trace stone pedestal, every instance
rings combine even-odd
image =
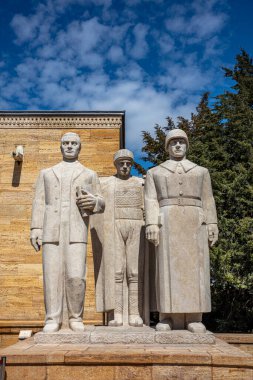
[[[167,332],[158,332],[154,329],[146,326],[142,327],[136,327],[124,326],[120,327],[98,326],[86,326],[84,333],[75,333],[69,329],[63,329],[56,333],[46,334],[42,332],[35,334],[34,338],[34,342],[38,344],[117,344],[155,344],[157,343],[162,345],[165,344],[215,344],[215,338],[213,334],[209,332],[205,333],[192,333],[186,330],[175,330]]]
[[[36,344],[33,337],[25,341],[20,342],[1,351],[0,355],[7,357],[6,372],[8,380],[18,380],[22,379],[31,380],[67,380],[71,379],[80,380],[86,379],[93,380],[127,380],[131,379],[150,380],[166,380],[170,379],[189,380],[233,380],[252,380],[253,374],[253,357],[246,353],[218,339],[215,344],[161,344],[157,343],[149,344],[85,344]]]

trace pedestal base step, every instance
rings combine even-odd
[[[127,380],[131,379],[154,380],[176,379],[181,380],[230,380],[234,379],[241,380],[252,380],[253,357],[246,353],[216,338],[216,344],[161,344],[157,343],[151,344],[83,344],[36,344],[33,337],[6,348],[0,352],[0,356],[6,357],[6,380],[18,380],[22,379],[31,380],[67,380],[71,379],[108,380]]]
[[[120,327],[98,326],[87,326],[84,332],[80,333],[76,333],[69,329],[64,329],[54,333],[46,333],[40,332],[34,335],[34,340],[36,344],[113,344],[117,343],[124,344],[152,344],[156,343],[163,344],[215,344],[215,338],[213,334],[209,332],[205,333],[192,333],[186,330],[176,330],[165,332],[158,332],[151,328],[146,326],[142,327],[128,327],[124,326]]]

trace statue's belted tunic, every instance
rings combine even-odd
[[[124,271],[126,274],[129,287],[129,300],[130,314],[136,314],[141,305],[137,303],[139,292],[139,301],[143,302],[140,287],[142,287],[143,275],[143,264],[140,263],[143,259],[143,247],[144,237],[142,232],[144,232],[143,208],[144,204],[143,193],[143,180],[136,177],[131,177],[127,180],[122,180],[114,176],[107,178],[101,179],[101,184],[102,194],[105,200],[106,207],[103,215],[92,217],[94,221],[94,226],[91,230],[92,234],[96,234],[98,239],[93,238],[93,243],[96,242],[100,244],[94,245],[94,263],[96,275],[96,301],[97,311],[108,311],[120,309],[123,305],[117,305],[117,301],[120,297],[116,293],[118,288],[120,293],[123,283]]]
[[[146,225],[160,225],[159,245],[156,249],[157,259],[157,268],[156,279],[158,311],[162,313],[199,313],[211,311],[209,255],[207,224],[217,223],[216,209],[208,170],[184,158],[180,161],[169,160],[148,171],[145,184],[145,205]]]
[[[116,178],[115,179],[115,258],[115,276],[116,282],[123,282],[124,268],[126,260],[126,274],[129,283],[138,281],[138,263],[139,259],[140,237],[141,229],[144,224],[143,217],[143,187],[140,179],[132,177],[126,181]]]

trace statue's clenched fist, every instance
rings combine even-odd
[[[152,243],[156,246],[160,245],[159,244],[159,229],[158,225],[148,225],[146,228],[146,238]]]
[[[209,224],[207,225],[208,231],[208,239],[210,247],[211,247],[217,242],[218,238],[218,228],[217,224]]]
[[[42,244],[42,229],[35,228],[31,230],[30,239],[30,241],[36,252],[38,252],[39,251]]]

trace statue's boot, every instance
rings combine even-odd
[[[138,327],[142,327],[143,325],[143,319],[138,315],[129,315],[129,325],[131,326]]]
[[[186,326],[188,331],[195,333],[206,333],[206,329],[203,323],[202,322],[202,313],[188,313],[190,314],[186,314]]]
[[[108,325],[112,327],[118,327],[123,325],[123,314],[119,314],[115,313],[114,315],[114,319],[110,321],[109,321]]]
[[[114,319],[110,321],[109,321],[108,325],[114,327],[118,327],[123,325],[123,283],[121,282],[116,282],[115,285],[115,300]]]
[[[83,322],[79,321],[70,321],[69,324],[70,327],[73,331],[78,332],[84,332],[85,328]]]
[[[46,323],[43,329],[43,332],[46,333],[53,333],[59,331],[60,327],[60,325],[56,322],[48,322],[50,323]]]
[[[172,330],[172,322],[170,318],[164,318],[166,319],[162,319],[156,326],[156,331],[168,331]]]
[[[202,322],[192,322],[187,324],[187,330],[193,333],[206,333],[206,328]]]
[[[129,291],[128,304],[129,318],[128,318],[130,326],[139,327],[143,326],[143,321],[141,317],[140,316],[140,311],[141,307],[138,305],[142,306],[142,296],[143,295],[139,294],[138,287],[138,282],[129,282]]]

